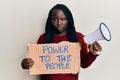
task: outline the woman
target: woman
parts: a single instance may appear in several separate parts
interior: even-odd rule
[[[81,56],[81,66],[82,68],[86,68],[90,66],[95,60],[98,55],[96,53],[97,51],[101,51],[102,49],[99,43],[95,42],[92,44],[88,46],[85,43],[83,39],[83,37],[84,37],[82,33],[78,32],[77,33],[75,29],[73,17],[71,12],[68,8],[68,7],[63,4],[58,4],[54,6],[49,12],[48,17],[46,23],[45,33],[42,34],[39,38],[37,43],[40,44],[45,43],[43,44],[48,43],[58,43],[62,41],[77,42],[79,42],[81,45],[80,58]],[[41,75],[40,80],[78,80],[78,74],[48,74],[50,75],[43,74],[45,75]],[[25,69],[29,69],[34,65],[34,61],[33,60],[29,58],[25,58],[25,60],[24,58],[22,62],[21,65],[22,63],[22,68]],[[88,50],[89,48],[89,52]]]

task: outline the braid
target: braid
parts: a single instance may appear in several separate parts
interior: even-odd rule
[[[46,24],[45,32],[46,34],[45,38],[44,43],[53,43],[53,38],[54,40],[53,36],[54,38],[53,33],[54,35],[53,31],[54,33],[53,29],[54,31],[51,21],[51,17],[53,13],[53,12],[55,9],[59,9],[63,11],[68,21],[67,36],[68,34],[68,41],[73,42],[78,42],[78,40],[76,34],[76,30],[75,29],[73,17],[71,12],[65,5],[61,4],[58,4],[54,6],[49,12]]]

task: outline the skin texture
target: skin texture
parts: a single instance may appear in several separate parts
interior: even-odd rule
[[[65,35],[67,32],[67,27],[68,23],[67,25],[68,22],[65,15],[64,14],[62,10],[56,9],[58,10],[54,10],[52,17],[52,24],[54,28],[54,33],[58,35]]]
[[[54,10],[53,12],[51,21],[54,28],[54,34],[61,36],[65,35],[66,34],[67,34],[68,21],[65,15],[62,10],[58,9]],[[102,49],[101,45],[97,42],[95,42],[93,43],[88,46],[89,52],[91,52],[95,55],[98,55],[95,53],[102,50]],[[23,59],[21,64],[23,69],[29,69],[34,65],[34,61],[33,60],[29,58],[24,58],[26,59]]]
[[[89,45],[88,47],[90,52],[91,52],[95,55],[97,55],[96,52],[102,51],[102,49],[101,45],[97,42],[95,40],[95,42]]]

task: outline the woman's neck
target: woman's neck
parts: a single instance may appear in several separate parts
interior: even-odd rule
[[[53,33],[58,36],[63,36],[67,34],[67,32],[63,32],[65,33]]]

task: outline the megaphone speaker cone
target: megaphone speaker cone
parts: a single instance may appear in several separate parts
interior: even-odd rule
[[[111,35],[110,31],[107,26],[103,23],[101,23],[100,26],[100,31],[105,40],[110,41],[111,39]]]

